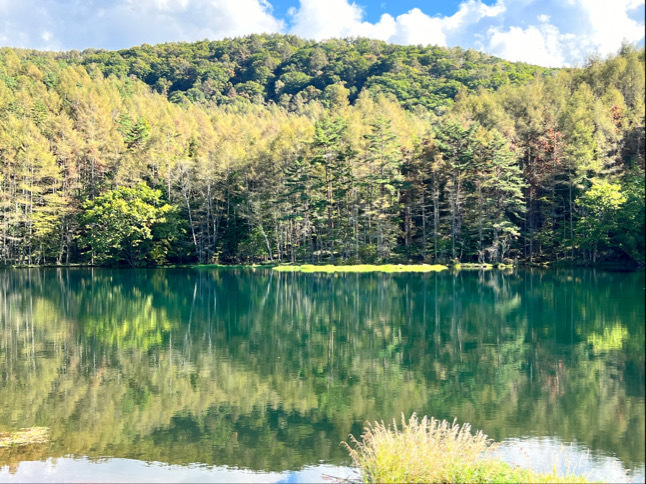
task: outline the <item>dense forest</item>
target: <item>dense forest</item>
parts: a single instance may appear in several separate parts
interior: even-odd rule
[[[468,49],[392,45],[369,39],[332,40],[317,43],[283,35],[255,35],[239,39],[142,46],[115,52],[92,50],[58,53],[0,48],[0,265],[85,263],[135,266],[174,263],[307,262],[530,262],[563,261],[591,263],[618,261],[644,265],[644,199],[645,93],[644,50],[625,45],[611,58],[590,57],[582,68],[550,69],[509,62]]]

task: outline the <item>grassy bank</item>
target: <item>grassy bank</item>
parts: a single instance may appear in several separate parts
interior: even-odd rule
[[[401,482],[416,483],[437,482],[476,483],[499,482],[556,483],[587,482],[585,478],[571,475],[543,474],[510,465],[494,456],[495,445],[481,432],[472,433],[468,423],[462,426],[425,417],[420,421],[414,414],[407,423],[403,415],[400,428],[394,421],[392,426],[387,426],[382,422],[376,422],[366,427],[359,440],[350,435],[350,444],[344,442],[356,467],[361,471],[363,481],[367,483],[397,483]]]
[[[364,273],[373,272],[399,273],[402,272],[436,272],[448,269],[448,267],[443,265],[429,265],[425,264],[415,265],[394,265],[390,264],[380,265],[306,265],[284,266],[277,266],[272,269],[283,272],[304,272],[308,273],[317,272],[329,273],[342,272]]]

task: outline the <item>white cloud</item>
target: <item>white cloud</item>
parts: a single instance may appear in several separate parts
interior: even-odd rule
[[[324,2],[317,0],[301,0],[300,7],[291,11],[292,23],[291,33],[307,38],[311,38],[320,40],[336,37],[369,37],[391,42],[406,44],[434,44],[445,45],[446,40],[442,30],[442,19],[429,17],[416,8],[395,18],[389,14],[383,14],[378,22],[372,23],[362,21],[364,11],[358,6],[345,0],[328,0]]]
[[[137,24],[141,28],[149,35],[156,32],[167,36],[169,31],[175,34],[173,40],[193,40],[207,38],[220,38],[254,33],[277,32],[283,30],[283,22],[273,17],[270,6],[262,0],[152,0],[129,0],[106,11],[104,15],[115,20],[116,24],[122,23]]]
[[[487,42],[483,45],[483,49],[495,55],[514,61],[520,61],[547,66],[557,66],[580,65],[589,53],[596,52],[604,56],[616,53],[624,40],[634,43],[644,40],[644,23],[630,18],[629,11],[644,5],[644,0],[615,0],[611,2],[604,0],[569,0],[565,2],[547,1],[538,2],[530,0],[522,9],[511,3],[504,26],[492,26],[487,33]],[[527,9],[532,7],[549,11],[550,15],[543,13],[536,16],[538,24],[526,26],[522,24],[522,19],[527,17]]]
[[[444,29],[443,19],[431,17],[425,14],[420,10],[415,8],[410,11],[397,17],[395,33],[387,41],[402,44],[415,45],[419,44],[426,45],[439,45],[444,46],[447,44]]]
[[[178,11],[185,10],[189,4],[189,0],[153,0],[154,6],[160,10],[169,11]],[[140,2],[133,0],[127,0],[127,3],[134,5],[138,4]]]
[[[367,22],[362,22],[358,25],[354,25],[352,29],[352,35],[367,37],[388,41],[392,36],[396,34],[397,28],[397,21],[389,14],[383,14],[380,19],[376,24],[371,24]]]
[[[383,14],[377,23],[363,22],[364,11],[359,6],[346,0],[328,0],[324,2],[317,0],[300,0],[300,7],[289,11],[292,22],[291,33],[305,37],[320,40],[335,37],[343,37],[364,36],[402,44],[447,45],[447,33],[465,28],[478,22],[485,17],[497,17],[506,10],[501,0],[490,7],[479,0],[469,0],[461,4],[457,12],[453,16],[431,17],[416,7],[395,18],[389,14]]]
[[[325,2],[314,0],[301,0],[299,8],[292,10],[292,33],[301,37],[319,39],[349,36],[357,25],[361,24],[363,14],[361,8],[344,0],[329,0]]]
[[[616,52],[619,46],[624,39],[630,42],[636,42],[644,38],[644,23],[639,23],[628,16],[628,11],[644,4],[643,0],[639,1],[632,0],[575,0],[582,13],[587,19],[592,31],[581,39],[588,50],[596,49],[601,55],[607,55]]]
[[[99,0],[77,3],[76,7],[70,9],[66,0],[51,0],[46,3],[35,0],[23,0],[11,3],[0,0],[0,39],[11,39],[11,46],[38,48],[82,49],[90,47],[122,48],[143,43],[155,43],[169,41],[192,41],[206,38],[215,39],[258,33],[279,32],[284,31],[284,22],[274,17],[269,4],[264,0],[120,0],[115,1]],[[44,37],[43,32],[50,33]]]
[[[514,26],[505,31],[495,28],[489,30],[489,51],[495,55],[511,61],[521,61],[549,67],[561,66],[567,63],[564,54],[564,40],[557,27],[544,23],[539,26],[531,26],[525,29]]]
[[[504,3],[500,0],[496,4],[489,6],[483,3],[479,0],[469,0],[460,4],[458,11],[453,15],[443,19],[445,29],[455,31],[477,23],[484,18],[491,17],[497,17],[503,14],[506,10]]]

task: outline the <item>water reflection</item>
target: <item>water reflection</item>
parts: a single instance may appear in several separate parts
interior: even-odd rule
[[[92,461],[86,458],[75,459],[69,458],[55,459],[48,459],[43,462],[22,462],[13,474],[8,474],[5,469],[0,468],[0,479],[9,482],[70,482],[70,476],[74,476],[75,482],[136,483],[167,482],[172,483],[224,482],[229,483],[306,483],[330,481],[329,476],[344,479],[350,478],[356,480],[359,475],[352,468],[327,465],[308,466],[298,471],[272,472],[253,471],[244,469],[198,465],[169,465],[157,462],[150,463],[129,459],[104,459],[100,461]]]
[[[304,483],[332,481],[331,477],[356,481],[360,480],[359,472],[350,467],[321,464],[308,466],[294,471],[272,472],[254,471],[223,466],[209,466],[201,464],[181,465],[170,465],[158,462],[144,462],[130,459],[108,458],[93,460],[82,458],[69,458],[47,459],[43,461],[23,461],[11,470],[6,466],[0,469],[0,480],[10,482],[53,482],[70,481],[70,476],[74,476],[73,480],[82,482],[245,482]],[[619,459],[606,456],[593,456],[585,449],[573,444],[566,445],[556,439],[544,438],[512,439],[501,444],[498,454],[512,464],[527,467],[539,472],[550,473],[555,469],[560,475],[570,474],[583,475],[593,482],[602,481],[618,483],[643,482],[644,466],[627,473]]]
[[[51,443],[26,451],[0,452],[0,462],[15,470],[21,461],[69,455],[97,458],[107,456],[178,465],[201,464],[280,472],[322,462],[347,464],[346,452],[337,444],[351,432],[359,435],[364,420],[388,419],[413,412],[469,422],[497,440],[519,437],[551,437],[590,448],[593,456],[615,456],[627,469],[644,467],[644,274],[574,271],[461,272],[457,274],[299,274],[252,270],[158,270],[41,269],[0,272],[0,430],[38,425],[51,427]]]
[[[555,471],[560,475],[583,475],[591,482],[611,482],[616,483],[644,481],[644,469],[643,465],[627,471],[619,460],[614,457],[589,453],[589,450],[574,443],[566,443],[554,438],[523,438],[505,440],[498,448],[498,455],[511,464],[529,468],[535,471],[548,474]]]

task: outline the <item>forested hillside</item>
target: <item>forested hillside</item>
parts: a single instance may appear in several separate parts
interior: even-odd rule
[[[317,43],[289,35],[252,36],[230,40],[184,44],[171,43],[153,46],[146,45],[116,52],[87,50],[78,56],[67,56],[89,68],[99,68],[105,77],[114,73],[117,77],[134,76],[152,86],[155,91],[166,95],[173,102],[199,102],[211,100],[221,104],[240,97],[260,102],[274,102],[293,111],[312,99],[329,108],[338,83],[343,83],[348,90],[349,101],[354,102],[362,89],[393,94],[406,109],[418,106],[434,109],[448,105],[461,88],[476,89],[480,87],[495,89],[505,84],[519,84],[531,80],[534,75],[544,73],[547,69],[520,63],[512,63],[471,50],[393,45],[370,39],[342,40],[335,39]]]
[[[138,47],[117,52],[95,51],[52,53],[0,48],[0,264],[146,264],[272,261],[290,262],[545,261],[567,260],[593,263],[608,260],[644,264],[644,51],[627,46],[611,59],[591,59],[584,68],[552,70],[500,60],[477,52],[435,47],[396,46],[365,39],[310,42],[291,36],[252,36],[241,39]]]

